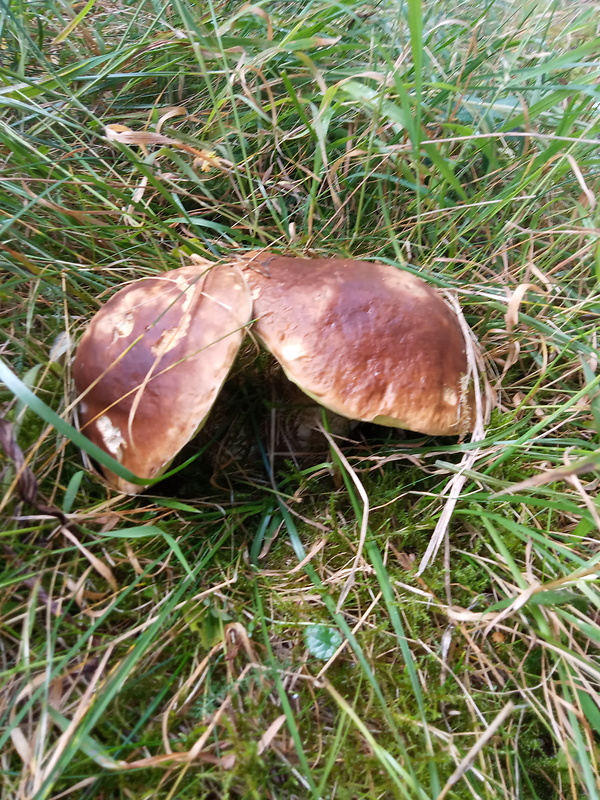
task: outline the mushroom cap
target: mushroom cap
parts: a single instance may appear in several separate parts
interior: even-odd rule
[[[436,435],[458,435],[472,430],[472,392],[469,387],[468,369],[464,337],[456,315],[433,288],[412,274],[389,265],[348,259],[304,259],[278,256],[265,252],[247,254],[242,268],[252,292],[255,320],[253,330],[281,364],[288,377],[317,402],[341,416]]]
[[[81,397],[79,408],[81,430],[94,442],[139,477],[151,479],[161,474],[180,450],[203,425],[239,350],[252,310],[250,294],[240,271],[233,265],[222,265],[205,270],[196,266],[185,267],[134,282],[117,292],[93,318],[79,344],[73,366],[75,385]],[[104,469],[107,480],[120,491],[137,494],[142,488]]]

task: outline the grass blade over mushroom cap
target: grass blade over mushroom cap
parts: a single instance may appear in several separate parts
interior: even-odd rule
[[[139,280],[118,291],[93,318],[79,345],[73,367],[76,388],[81,397],[79,408],[81,430],[95,443],[140,477],[151,479],[161,474],[181,449],[202,426],[234,361],[242,341],[245,326],[251,318],[251,299],[242,275],[236,267],[222,265],[205,271],[197,266],[180,268],[156,277]],[[105,470],[106,478],[119,490],[135,494],[140,488]]]
[[[247,255],[243,270],[252,291],[255,321],[253,329],[281,364],[290,379],[323,406],[343,416],[435,435],[466,434],[472,427],[472,396],[468,384],[468,368],[463,335],[455,315],[436,291],[418,277],[389,265],[346,259],[303,259],[255,253]]]

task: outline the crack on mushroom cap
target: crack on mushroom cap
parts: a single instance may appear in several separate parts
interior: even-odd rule
[[[181,294],[181,316],[173,327],[164,329],[161,333],[158,339],[150,348],[150,352],[154,355],[160,358],[177,347],[188,334],[189,329],[192,322],[194,301],[196,300],[198,291],[201,291],[201,287],[195,282],[190,285],[183,275],[176,275],[173,282]]]
[[[454,406],[458,405],[459,401],[459,397],[454,389],[450,387],[444,387],[443,392],[443,401],[449,405]]]
[[[108,415],[102,415],[95,420],[95,425],[108,452],[120,461],[123,450],[126,446],[126,441],[120,429],[113,423]]]
[[[178,346],[187,337],[192,320],[192,314],[189,311],[183,312],[182,317],[176,326],[163,330],[155,343],[150,348],[150,352],[159,359]]]
[[[117,339],[126,337],[130,335],[133,329],[135,318],[131,311],[128,311],[114,323],[113,334],[113,341],[116,341]]]

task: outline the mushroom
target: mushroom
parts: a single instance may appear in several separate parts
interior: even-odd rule
[[[472,430],[473,395],[469,385],[469,374],[464,337],[456,316],[436,291],[415,275],[388,265],[349,259],[301,259],[264,252],[248,254],[240,263],[253,295],[254,332],[280,363],[288,378],[319,404],[343,417],[435,435],[460,435]]]
[[[81,398],[79,404],[80,429],[96,444],[141,478],[153,479],[164,472],[175,456],[203,425],[239,350],[252,309],[249,291],[239,270],[233,265],[222,265],[205,270],[197,266],[185,267],[134,282],[117,292],[93,318],[78,347],[73,367],[75,386]],[[138,493],[141,488],[104,469],[108,482],[124,493]]]

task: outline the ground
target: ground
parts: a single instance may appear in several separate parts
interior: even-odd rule
[[[8,2],[0,18],[0,366],[2,518],[0,747],[2,798],[270,798],[560,799],[599,798],[598,527],[598,321],[600,313],[598,11],[597,3],[347,2],[194,3],[190,0],[64,4]],[[379,261],[412,271],[458,301],[483,353],[482,388],[492,411],[480,441],[432,438],[362,425],[339,450],[323,439],[309,458],[291,447],[289,410],[272,389],[275,367],[254,345],[245,348],[201,438],[185,449],[172,475],[134,498],[105,488],[81,455],[70,366],[77,340],[99,306],[123,283],[187,264],[195,255],[213,262],[264,247],[304,257],[341,255]],[[437,525],[441,549],[418,570]],[[288,448],[274,456],[273,420]]]

